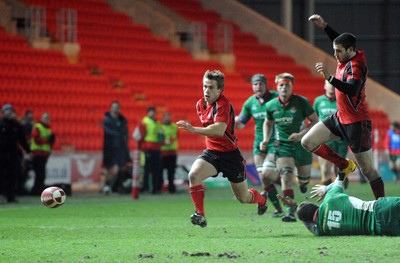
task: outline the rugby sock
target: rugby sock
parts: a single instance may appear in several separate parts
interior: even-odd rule
[[[252,199],[250,203],[256,203],[261,206],[263,206],[267,201],[256,189],[252,188],[248,189],[248,192],[252,195]]]
[[[370,182],[370,185],[372,190],[376,200],[377,199],[380,197],[385,197],[384,183],[381,177],[380,177],[376,179],[375,180]]]
[[[331,162],[337,166],[340,170],[345,169],[348,165],[348,160],[342,157],[328,146],[326,144],[322,144],[314,150],[312,152],[321,157]]]
[[[201,184],[199,185],[189,187],[189,191],[191,195],[191,197],[197,213],[202,215],[205,216],[204,209],[204,195],[205,197],[204,190],[204,186]]]
[[[282,193],[284,197],[289,196],[290,198],[294,200],[294,190],[292,189],[285,189],[287,190],[282,190]],[[289,207],[291,206],[285,205],[285,209],[289,215],[289,213],[293,213],[296,211],[291,211],[293,210]]]
[[[277,197],[278,193],[276,188],[274,184],[272,184],[268,186],[263,189],[268,193],[268,197],[272,203],[275,208],[280,212],[282,212],[282,208],[280,204],[279,199]]]

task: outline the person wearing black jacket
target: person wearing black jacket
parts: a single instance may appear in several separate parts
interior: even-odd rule
[[[24,134],[22,126],[16,118],[14,109],[11,104],[4,104],[2,107],[2,116],[0,120],[0,192],[5,196],[8,203],[17,203],[16,196],[16,184],[21,167],[20,152],[20,146],[24,149],[26,153],[30,153],[30,148]]]
[[[132,161],[130,155],[128,145],[129,132],[127,119],[120,113],[120,103],[117,101],[113,101],[110,106],[110,111],[105,113],[103,123],[104,136],[103,157],[103,163],[105,178],[104,185],[102,189],[102,193],[107,194],[117,190],[116,188],[122,174],[126,172],[127,166]]]

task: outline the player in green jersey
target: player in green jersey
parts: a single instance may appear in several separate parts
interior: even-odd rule
[[[278,96],[278,92],[272,90],[268,90],[266,77],[262,74],[254,74],[251,79],[252,89],[254,94],[247,99],[243,105],[241,112],[235,119],[235,125],[237,129],[242,129],[253,117],[255,124],[255,133],[253,149],[253,153],[254,163],[261,180],[264,193],[270,200],[276,209],[273,213],[273,217],[278,217],[282,216],[282,208],[278,199],[277,198],[277,190],[274,183],[278,177],[275,161],[274,138],[272,135],[268,144],[267,149],[263,151],[259,148],[260,144],[263,139],[263,124],[265,119],[266,111],[265,105],[272,99],[276,98]]]
[[[337,112],[337,107],[335,95],[335,88],[326,80],[324,86],[325,94],[315,98],[314,103],[314,109],[320,120],[321,121],[328,117]],[[327,185],[332,184],[331,174],[333,165],[334,169],[334,174],[338,174],[338,168],[334,166],[331,162],[323,158],[318,156],[318,160],[320,165],[321,174],[321,178],[322,184]],[[346,142],[339,140],[325,143],[345,159],[348,151],[348,146]]]
[[[305,194],[310,179],[312,159],[312,154],[307,151],[302,147],[300,142],[305,133],[314,125],[318,122],[318,118],[311,105],[305,97],[293,94],[294,75],[288,73],[283,73],[276,76],[275,81],[279,95],[278,98],[269,101],[266,106],[266,116],[263,127],[263,140],[260,144],[260,150],[266,149],[274,127],[275,127],[275,146],[276,164],[281,176],[282,190],[282,195],[287,196],[294,197],[293,182],[294,171],[297,167],[298,176],[297,176],[301,192]],[[293,211],[288,205],[286,208],[286,214],[282,217],[282,221],[287,222],[295,222],[296,218]],[[304,124],[308,118],[309,124]]]
[[[348,195],[343,193],[343,179],[340,174],[330,186],[318,185],[314,186],[311,192],[312,198],[317,196],[319,201],[324,199],[320,206],[310,202],[304,201],[297,206],[295,201],[289,197],[278,196],[280,200],[294,209],[297,207],[296,212],[298,217],[313,234],[317,236],[332,236],[355,235],[377,235],[400,236],[400,197],[382,197],[372,201],[365,201]]]

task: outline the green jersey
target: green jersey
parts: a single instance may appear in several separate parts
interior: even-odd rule
[[[255,128],[254,147],[258,149],[259,143],[263,141],[263,124],[265,119],[266,113],[266,106],[267,102],[277,97],[279,92],[273,91],[267,91],[266,95],[262,98],[258,98],[254,95],[248,98],[243,105],[242,110],[240,114],[240,119],[245,125],[253,117],[255,124]],[[271,142],[273,145],[273,136],[271,136],[270,144]]]
[[[400,235],[400,197],[386,197],[371,201],[364,201],[343,193],[343,188],[340,186],[335,186],[328,191],[319,209],[314,234],[320,236],[358,235],[391,235],[396,236]]]
[[[314,104],[314,109],[316,113],[321,121],[333,114],[337,112],[337,106],[336,99],[330,99],[325,95],[323,95],[316,98],[315,97]]]
[[[363,201],[357,198],[349,196],[343,193],[343,187],[334,186],[330,191],[328,191],[319,209],[317,221],[317,235],[326,235],[330,236],[343,235],[374,235],[375,227],[375,221],[374,206],[377,201]]]
[[[297,133],[303,129],[307,117],[314,113],[314,110],[309,102],[307,98],[297,95],[293,95],[285,105],[279,99],[279,98],[269,101],[266,106],[267,118],[275,121],[275,139],[279,141],[285,142],[289,142],[288,137],[293,133]]]

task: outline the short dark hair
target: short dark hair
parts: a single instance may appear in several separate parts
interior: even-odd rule
[[[153,106],[150,106],[147,108],[147,112],[153,111],[154,113],[156,110],[157,109]]]
[[[221,71],[217,70],[207,70],[204,75],[204,79],[205,78],[212,80],[216,80],[217,82],[218,89],[220,89],[224,90],[224,75]]]
[[[267,80],[265,76],[266,75],[260,74],[256,74],[254,75],[253,75],[251,79],[251,83],[253,84],[258,81],[262,82],[262,83],[266,84]]]
[[[298,206],[296,210],[297,216],[301,221],[306,222],[312,222],[315,213],[319,208],[318,206],[312,203],[307,201],[302,201]]]
[[[356,42],[357,42],[356,38],[353,34],[349,33],[343,33],[334,39],[333,44],[337,45],[341,45],[346,49],[353,47],[354,51],[356,48]]]

